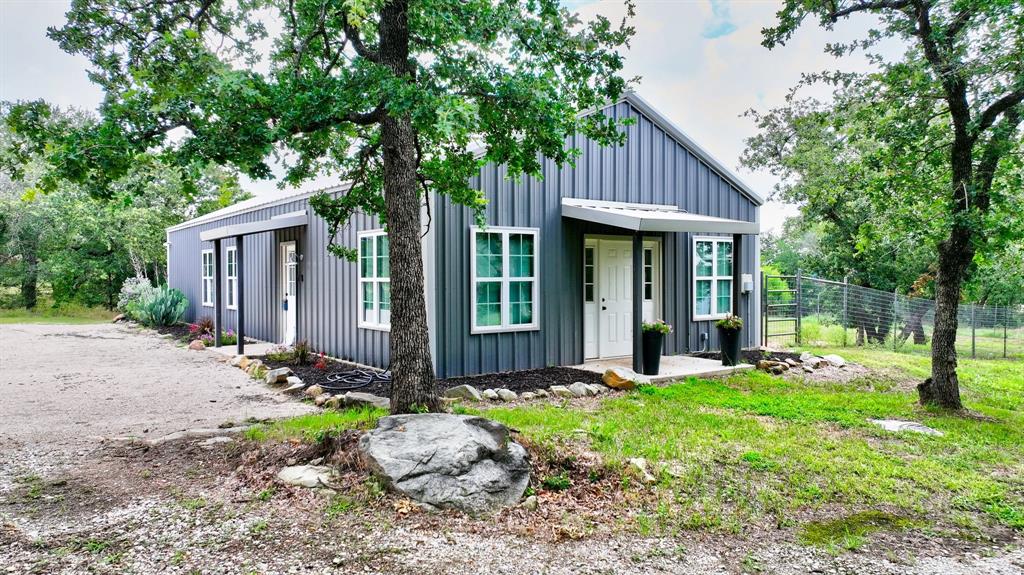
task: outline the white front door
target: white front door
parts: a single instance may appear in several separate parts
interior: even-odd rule
[[[281,280],[282,300],[281,304],[282,314],[282,321],[283,345],[293,345],[296,338],[296,328],[297,310],[296,305],[297,283],[297,259],[295,242],[282,242],[281,247]]]
[[[633,322],[632,257],[632,241],[610,240],[601,239],[598,243],[598,318],[598,357],[618,357],[630,355],[632,351]]]

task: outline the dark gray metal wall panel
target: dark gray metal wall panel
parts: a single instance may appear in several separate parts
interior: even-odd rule
[[[470,331],[470,228],[474,223],[469,210],[440,197],[434,220],[439,238],[435,247],[438,339],[437,366],[439,377],[444,377],[582,363],[582,247],[585,234],[620,234],[621,230],[599,227],[561,217],[561,197],[632,202],[673,204],[693,213],[752,221],[758,216],[755,204],[733,185],[626,101],[604,111],[618,118],[635,117],[636,123],[629,127],[625,146],[606,149],[578,135],[568,142],[583,151],[575,165],[559,169],[550,161],[543,162],[543,180],[508,181],[503,166],[486,165],[470,184],[483,191],[489,203],[486,214],[487,225],[540,228],[540,327],[539,331],[472,335]],[[690,299],[692,237],[688,233],[663,235],[663,314],[677,329],[666,341],[669,354],[697,350],[701,331],[709,333],[712,348],[718,348],[712,322],[690,322],[692,304]],[[753,274],[755,237],[745,239],[743,271]],[[749,318],[753,308],[749,296],[742,301],[745,317]],[[755,345],[751,330],[747,330],[747,345]]]
[[[303,198],[239,214],[233,214],[217,220],[170,232],[170,285],[184,291],[190,303],[184,319],[191,322],[202,315],[213,315],[213,308],[201,306],[201,250],[213,248],[213,243],[200,241],[199,232],[228,225],[264,220],[274,216],[305,209],[310,215],[310,225],[248,236],[244,238],[243,288],[245,292],[246,335],[265,341],[282,341],[280,302],[283,297],[280,276],[280,242],[294,241],[303,259],[299,264],[299,291],[297,299],[297,339],[307,339],[314,349],[342,359],[384,368],[389,363],[389,333],[382,331],[357,328],[358,308],[357,294],[358,269],[356,264],[336,258],[327,252],[327,231],[325,222],[314,215],[307,199]],[[352,224],[340,232],[336,241],[350,247],[357,247],[357,232],[381,227],[372,219],[361,215],[354,218]],[[237,312],[224,309],[224,328],[237,329]],[[234,244],[234,239],[226,239],[221,246],[223,251]]]

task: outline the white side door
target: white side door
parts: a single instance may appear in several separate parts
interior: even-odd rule
[[[632,241],[608,240],[599,240],[598,257],[599,280],[598,285],[598,326],[599,356],[603,358],[627,356],[632,353],[633,320],[632,265]]]
[[[283,345],[293,345],[296,338],[297,310],[296,305],[297,283],[297,259],[295,242],[282,242],[281,247],[281,275],[282,283],[281,287],[282,293],[282,321]]]

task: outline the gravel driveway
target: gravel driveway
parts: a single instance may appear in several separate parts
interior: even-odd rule
[[[547,534],[575,518],[564,516],[540,530],[513,527],[522,509],[509,510],[505,520],[474,519],[456,515],[406,514],[385,504],[360,508],[343,492],[336,496],[291,488],[253,486],[253,477],[273,477],[282,462],[268,463],[276,449],[303,449],[285,444],[245,451],[234,445],[205,447],[194,441],[167,442],[155,447],[100,442],[102,437],[134,436],[155,438],[184,428],[215,427],[223,422],[291,415],[311,410],[306,404],[288,400],[223,363],[212,351],[190,352],[154,335],[142,335],[117,326],[0,325],[0,574],[280,574],[414,573],[591,574],[623,573],[734,574],[749,573],[865,575],[1015,575],[1024,571],[1024,553],[1019,542],[941,544],[938,536],[907,535],[902,540],[838,555],[796,544],[780,530],[738,538],[725,533],[683,530],[671,538],[644,537],[629,531],[594,534],[577,539],[553,539]]]

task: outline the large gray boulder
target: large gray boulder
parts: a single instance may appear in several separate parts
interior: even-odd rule
[[[384,417],[379,420],[377,428],[368,432],[360,439],[359,448],[367,464],[375,474],[386,480],[392,489],[430,507],[456,509],[475,514],[485,513],[518,503],[529,482],[530,467],[527,453],[523,447],[509,438],[508,429],[499,423],[481,417],[449,414],[410,414]]]

